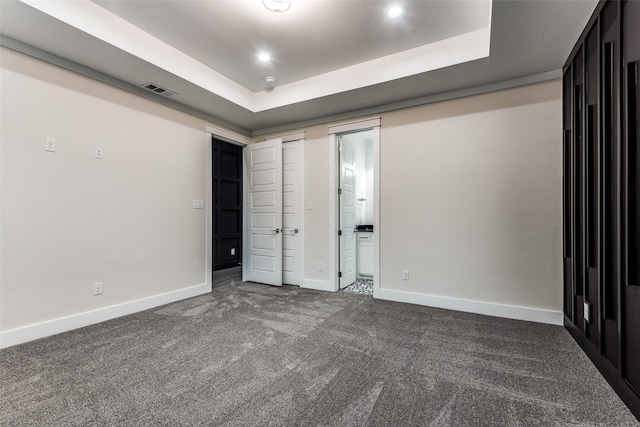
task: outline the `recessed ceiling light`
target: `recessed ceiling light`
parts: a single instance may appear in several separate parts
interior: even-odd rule
[[[399,6],[395,5],[395,6],[390,7],[387,11],[388,16],[394,18],[400,16],[403,12],[403,10],[401,6]]]
[[[269,10],[273,12],[284,12],[288,10],[290,8],[291,4],[291,0],[263,0],[263,3],[265,7]]]
[[[261,61],[266,62],[270,61],[271,58],[269,54],[265,52],[261,52],[258,56],[258,59]]]

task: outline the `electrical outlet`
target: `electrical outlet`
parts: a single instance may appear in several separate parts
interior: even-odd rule
[[[56,152],[56,139],[47,137],[45,139],[45,151],[52,152]]]
[[[409,270],[402,270],[402,280],[408,281],[409,279]]]
[[[103,147],[96,146],[95,149],[95,158],[98,159],[103,159],[104,150]]]
[[[231,248],[230,252],[230,256],[231,254],[232,256],[236,254],[236,252],[235,248]]]
[[[324,269],[324,263],[320,262],[318,262],[317,266],[317,270],[319,271],[323,271]]]
[[[103,293],[103,282],[96,282],[98,283],[94,283],[94,296],[102,295]]]
[[[584,302],[583,307],[583,314],[584,318],[587,323],[590,323],[590,305],[588,302]]]

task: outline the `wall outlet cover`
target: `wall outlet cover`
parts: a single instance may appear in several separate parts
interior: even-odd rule
[[[56,152],[56,139],[47,137],[45,139],[45,151],[52,152]]]
[[[94,296],[97,296],[102,294],[103,292],[103,282],[96,282],[98,283],[94,283]]]

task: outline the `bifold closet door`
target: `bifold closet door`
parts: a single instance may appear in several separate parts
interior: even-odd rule
[[[623,154],[624,205],[623,246],[623,342],[624,360],[623,377],[636,391],[640,391],[640,223],[640,159],[639,140],[640,130],[638,122],[640,92],[638,82],[640,55],[640,1],[625,1],[623,5],[623,83],[624,108],[622,124],[624,141]]]
[[[274,139],[268,141],[249,145],[245,149],[245,160],[249,183],[248,208],[248,232],[246,238],[245,250],[247,263],[245,280],[277,286],[282,286],[282,152],[282,139]]]

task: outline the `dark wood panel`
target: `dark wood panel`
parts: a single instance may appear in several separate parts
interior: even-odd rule
[[[212,211],[212,262],[214,271],[237,266],[242,262],[242,214],[243,210],[242,201],[242,162],[243,148],[218,139],[213,138],[212,149],[213,179],[212,186],[213,190]]]
[[[573,269],[572,268],[572,258],[565,258],[564,261],[564,293],[564,313],[568,318],[572,318],[573,311],[573,307],[572,276]]]
[[[584,231],[583,227],[584,207],[583,201],[584,187],[583,183],[584,179],[584,169],[583,156],[584,150],[582,138],[582,108],[583,104],[582,99],[582,85],[575,85],[573,92],[573,165],[572,169],[573,175],[572,183],[573,187],[573,229],[572,233],[573,237],[574,277],[576,295],[582,295],[584,287],[584,272],[585,270],[583,237]],[[576,57],[581,59],[581,54]],[[575,65],[574,70],[579,69]]]
[[[571,179],[572,175],[572,151],[571,130],[565,130],[563,136],[563,252],[565,258],[570,258],[572,255],[572,203],[572,183]],[[574,287],[569,282],[568,287]]]
[[[600,18],[601,36],[601,121],[602,126],[601,133],[602,142],[601,181],[602,194],[601,213],[601,276],[602,298],[602,352],[615,368],[619,370],[621,365],[620,294],[620,220],[622,201],[620,186],[620,156],[621,148],[619,135],[620,73],[621,68],[620,31],[620,2],[608,2],[602,10]]]
[[[563,79],[563,222],[565,229],[563,234],[564,298],[565,326],[640,421],[640,158],[638,113],[639,109],[638,62],[640,58],[640,1],[601,1],[565,64]],[[584,321],[584,302],[588,303],[590,321]]]
[[[626,1],[623,5],[623,50],[624,78],[625,82],[623,90],[625,111],[623,123],[624,135],[624,154],[623,163],[625,167],[624,179],[626,188],[624,241],[625,256],[623,304],[623,377],[636,392],[640,392],[640,285],[639,281],[640,257],[640,161],[638,117],[640,95],[638,81],[638,62],[640,58],[640,1]]]
[[[571,125],[572,104],[571,99],[571,92],[573,84],[573,70],[570,64],[563,75],[563,130],[570,130],[572,126]]]
[[[599,104],[600,100],[599,87],[600,70],[599,39],[599,21],[596,22],[588,33],[584,43],[585,49],[585,72],[584,97],[586,106],[584,119],[585,175],[584,183],[585,199],[584,203],[585,213],[585,232],[584,243],[585,247],[586,283],[584,294],[584,300],[589,306],[589,321],[585,321],[585,334],[596,347],[600,347],[600,243],[600,149],[599,126]]]
[[[570,64],[565,70],[563,77],[563,192],[563,254],[564,258],[563,267],[564,299],[564,312],[567,317],[573,318],[574,312],[574,295],[575,285],[573,279],[574,261],[572,257],[573,247],[573,239],[572,235],[573,227],[573,188],[572,184],[573,180],[573,159],[572,120],[573,100],[572,96],[573,82],[573,69]]]

